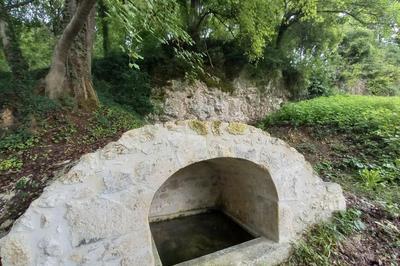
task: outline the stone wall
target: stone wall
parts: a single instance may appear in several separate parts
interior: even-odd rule
[[[149,116],[150,120],[165,122],[165,121],[194,119],[205,120],[218,120],[228,122],[240,122],[252,124],[257,122],[268,114],[279,109],[282,103],[285,102],[287,97],[285,92],[272,88],[273,85],[257,86],[248,79],[238,78],[232,82],[233,91],[231,93],[222,91],[217,88],[209,88],[204,82],[196,81],[192,84],[176,80],[172,80],[169,86],[154,89],[153,94],[162,100],[153,101],[160,111],[160,114],[153,114]]]
[[[278,205],[277,207],[278,198],[275,186],[270,177],[270,175],[266,169],[263,169],[248,161],[227,159],[219,161],[222,179],[221,185],[222,195],[221,201],[223,210],[229,215],[236,219],[250,231],[260,236],[264,236],[275,241],[279,241],[278,224]]]
[[[220,194],[219,178],[216,172],[205,162],[200,162],[180,170],[169,178],[156,193],[152,202],[149,217],[151,221],[163,220],[178,216],[185,215],[193,211],[199,211],[217,207]]]

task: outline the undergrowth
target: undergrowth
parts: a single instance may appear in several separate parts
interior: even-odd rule
[[[337,213],[331,221],[319,224],[310,229],[306,234],[304,238],[298,241],[295,245],[294,252],[287,263],[289,265],[331,265],[331,258],[335,251],[338,244],[351,234],[355,232],[364,230],[365,226],[361,219],[361,211],[353,208],[343,212]]]
[[[36,83],[27,81],[24,85],[14,83],[8,78],[2,78],[0,82],[0,95],[0,110],[7,108],[12,110],[15,122],[9,129],[0,129],[0,174],[13,172],[18,173],[25,164],[24,160],[39,160],[47,154],[41,154],[27,158],[26,154],[37,147],[46,147],[51,152],[54,146],[73,145],[87,145],[116,136],[120,133],[140,126],[142,122],[141,116],[135,110],[144,111],[148,107],[147,103],[138,103],[134,106],[130,106],[123,102],[119,103],[121,95],[113,97],[102,88],[100,90],[101,105],[96,111],[87,113],[75,110],[74,106],[65,102],[61,103],[53,101],[45,97],[35,93],[33,89]]]
[[[352,96],[338,95],[329,97],[322,97],[296,103],[288,103],[278,111],[267,117],[260,123],[259,127],[285,138],[308,158],[312,159],[315,171],[325,180],[339,183],[344,190],[358,197],[365,197],[385,212],[389,218],[374,214],[370,216],[369,230],[374,230],[375,237],[380,241],[379,235],[383,234],[389,243],[381,243],[390,253],[390,247],[398,245],[399,238],[392,234],[382,233],[379,228],[370,229],[389,220],[397,221],[400,214],[400,97]],[[344,262],[334,262],[341,256],[336,256],[340,250],[339,245],[353,234],[364,229],[359,215],[370,214],[352,207],[348,211],[336,215],[333,220],[316,226],[306,233],[303,239],[295,245],[294,254],[287,263],[291,265],[330,265]],[[388,261],[396,261],[396,258],[387,258]],[[389,228],[397,228],[392,226],[384,226],[385,230]]]
[[[66,99],[62,102],[55,102],[34,91],[37,82],[27,82],[23,84],[17,84],[0,77],[0,111],[8,109],[12,114],[14,122],[7,128],[0,128],[0,193],[5,193],[13,195],[11,199],[0,199],[0,233],[10,226],[9,222],[18,218],[34,199],[38,197],[48,182],[54,178],[55,174],[72,162],[79,159],[83,154],[90,153],[119,138],[122,133],[131,129],[139,127],[143,123],[140,113],[146,113],[149,107],[146,100],[136,102],[136,105],[131,105],[136,88],[141,85],[130,82],[118,93],[114,94],[107,91],[109,83],[102,81],[104,86],[99,86],[100,106],[94,112],[86,112],[76,109],[72,99]],[[132,80],[128,78],[122,81]]]
[[[398,214],[400,210],[399,202],[400,198],[399,192],[400,180],[400,97],[352,96],[340,96],[322,97],[297,103],[291,103],[286,105],[280,110],[265,119],[260,125],[264,129],[275,126],[309,127],[316,136],[321,139],[331,138],[333,136],[342,136],[346,139],[346,143],[332,147],[339,156],[341,160],[322,162],[315,167],[320,174],[327,175],[331,179],[340,183],[345,187],[355,192],[361,192],[372,199],[379,201]]]

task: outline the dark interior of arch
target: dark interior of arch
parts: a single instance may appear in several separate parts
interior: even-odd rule
[[[159,188],[154,197],[151,206],[149,215],[150,225],[154,240],[163,265],[172,265],[178,262],[197,257],[244,242],[258,236],[263,236],[272,240],[278,240],[278,226],[277,193],[274,185],[267,170],[248,160],[232,158],[217,158],[191,164],[175,173]]]

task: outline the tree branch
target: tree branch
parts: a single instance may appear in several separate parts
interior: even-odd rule
[[[200,28],[201,25],[204,20],[208,15],[212,14],[212,11],[211,10],[207,10],[209,11],[205,12],[200,16],[198,21],[195,27],[196,30]]]
[[[85,0],[80,2],[75,13],[66,27],[63,33],[58,42],[57,46],[61,56],[62,56],[65,62],[67,52],[71,46],[75,37],[78,33],[83,27],[88,16],[96,1],[97,0]]]
[[[223,18],[224,16],[215,10],[210,9],[209,11],[222,25],[226,27],[231,34],[233,38],[237,38],[236,37],[231,28],[226,22]]]
[[[275,48],[280,48],[284,35],[289,28],[300,20],[303,16],[302,12],[300,10],[298,11],[293,11],[287,12],[282,18],[280,26],[279,24],[278,32],[275,43]]]
[[[317,12],[324,13],[338,13],[336,14],[342,13],[351,17],[360,23],[364,25],[368,24],[367,23],[358,17],[354,14],[348,11],[344,10],[321,10]]]

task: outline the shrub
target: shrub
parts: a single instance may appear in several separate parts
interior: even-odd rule
[[[95,79],[94,82],[100,98],[103,103],[108,104],[111,100],[121,105],[125,106],[129,109],[139,114],[144,115],[154,110],[150,100],[151,94],[151,89],[149,76],[145,73],[131,68],[129,66],[129,59],[127,56],[115,55],[109,57],[95,61],[93,65],[93,71]]]

